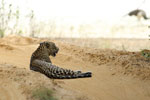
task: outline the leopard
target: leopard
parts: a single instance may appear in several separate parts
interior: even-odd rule
[[[55,57],[59,50],[59,49],[54,42],[46,41],[42,42],[41,42],[37,49],[33,52],[30,60],[30,70],[42,73],[43,74],[52,79],[67,79],[84,78],[88,78],[92,77],[92,73],[93,72],[89,71],[83,73],[83,72],[79,70],[75,71],[68,69],[62,68],[51,63],[53,62],[51,61],[50,56]]]

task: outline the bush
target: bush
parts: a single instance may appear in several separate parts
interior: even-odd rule
[[[49,89],[44,87],[40,87],[40,88],[33,91],[32,97],[39,100],[57,100],[57,99],[53,97],[53,91]]]

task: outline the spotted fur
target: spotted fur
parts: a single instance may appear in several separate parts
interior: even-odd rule
[[[74,71],[67,69],[61,68],[55,65],[53,65],[49,57],[50,56],[51,56],[55,57],[59,50],[59,48],[54,44],[56,43],[50,42],[46,42],[48,41],[40,43],[40,45],[37,49],[37,50],[34,51],[31,57],[30,66],[30,70],[36,71],[44,74],[48,77],[50,78],[59,79],[66,79],[79,78],[92,77],[92,73],[91,72],[87,72],[83,73],[80,71]]]

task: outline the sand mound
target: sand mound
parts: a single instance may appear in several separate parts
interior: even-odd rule
[[[149,81],[150,77],[150,59],[148,58],[144,58],[146,57],[142,56],[141,52],[125,52],[121,51],[119,52],[119,51],[114,53],[116,54],[114,55],[113,56],[114,60],[113,58],[111,63],[109,64],[111,65],[115,65],[115,71],[120,72],[126,75],[129,75],[140,78],[141,79],[147,80],[148,79]]]
[[[0,40],[0,44],[1,42],[4,43],[11,44],[20,45],[24,45],[37,43],[38,40],[34,38],[26,37],[19,36],[15,35],[8,35],[8,36],[1,39]]]
[[[117,50],[103,49],[105,50],[99,49],[83,48],[78,46],[62,44],[63,45],[62,49],[63,49],[70,53],[75,55],[80,58],[84,61],[93,63],[94,64],[101,65],[105,65],[110,66],[111,70],[112,68],[114,72],[113,74],[121,73],[125,75],[131,75],[131,76],[146,80],[149,80],[150,78],[150,59],[143,56],[141,52],[135,52],[121,51]]]
[[[149,59],[145,56],[145,57],[139,52],[120,51],[111,49],[100,49],[88,48],[83,46],[73,45],[61,41],[46,39],[38,39],[25,37],[15,36],[8,36],[0,39],[0,58],[1,56],[0,65],[0,100],[17,100],[18,98],[22,100],[32,100],[31,94],[33,89],[43,86],[52,89],[56,93],[55,95],[61,100],[88,100],[87,97],[90,100],[148,100],[150,99],[149,94],[150,96],[150,85],[149,87],[150,81],[150,63]],[[61,49],[55,58],[51,57],[52,63],[60,67],[75,70],[82,70],[83,72],[88,71],[92,71],[94,77],[85,79],[63,80],[53,80],[48,78],[44,75],[37,72],[30,71],[29,69],[30,57],[34,50],[38,47],[38,43],[42,41],[47,41],[47,40],[55,42],[58,47]]]
[[[66,84],[62,81],[60,81],[48,80],[50,79],[44,76],[46,75],[43,75],[37,72],[30,71],[24,68],[17,68],[17,66],[15,66],[8,64],[0,64],[0,78],[5,81],[0,83],[2,86],[0,86],[0,93],[3,93],[1,94],[0,95],[0,100],[2,99],[5,100],[19,100],[21,97],[21,100],[32,100],[32,94],[33,90],[34,90],[40,87],[44,87],[43,86],[50,89],[55,92],[55,97],[56,97],[60,100],[77,100],[78,98],[82,98],[82,100],[87,100],[89,99],[85,97],[79,94],[79,93],[64,89],[58,84]],[[4,83],[7,82],[7,85]],[[11,89],[11,92],[8,90]],[[13,87],[12,85],[13,83]],[[12,92],[13,91],[15,92]]]
[[[7,50],[14,50],[14,47],[10,45],[2,44],[0,42],[0,48],[3,48]]]
[[[126,75],[130,75],[134,77],[138,77],[137,78],[149,80],[150,78],[150,59],[148,59],[142,56],[141,52],[128,52],[124,51],[108,50],[99,50],[101,51],[97,51],[94,53],[87,53],[83,54],[85,58],[84,59],[84,60],[88,60],[90,62],[95,63],[99,65],[105,64],[111,67],[111,69],[114,69],[114,74],[117,74],[118,72]]]

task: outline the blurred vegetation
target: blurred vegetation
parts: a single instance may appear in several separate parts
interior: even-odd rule
[[[131,17],[122,18],[118,20],[107,21],[100,19],[96,17],[90,18],[74,17],[70,17],[64,16],[66,17],[56,16],[42,16],[44,17],[34,16],[37,14],[31,9],[26,7],[27,3],[23,8],[27,8],[25,9],[27,10],[23,11],[21,6],[18,5],[18,7],[15,6],[8,0],[6,4],[6,0],[1,0],[0,3],[0,37],[3,37],[9,34],[14,34],[26,36],[37,37],[41,37],[62,38],[97,38],[101,37],[108,38],[112,37],[115,38],[143,38],[147,37],[147,34],[149,30],[147,29],[147,25],[149,25],[150,21],[150,20],[144,21],[146,20],[137,21],[137,18]]]
[[[32,96],[34,98],[38,100],[57,100],[57,99],[53,97],[53,91],[45,87],[41,87],[33,91]]]
[[[146,59],[150,58],[150,50],[146,49],[142,50],[141,51],[141,55],[146,58],[148,58]]]
[[[15,7],[11,4],[8,4],[4,1],[6,0],[1,0],[0,3],[0,37],[4,37],[7,32],[9,32],[11,34],[16,34],[20,35],[24,32],[23,31],[20,27],[19,29],[19,23],[21,15],[20,12],[19,7]],[[32,9],[31,12],[32,13],[28,16],[30,19],[30,21],[31,23],[34,17],[34,13]],[[33,29],[32,26],[31,29]],[[32,34],[34,34],[33,32]]]
[[[35,26],[34,22],[35,23],[34,19],[35,19],[34,11],[32,9],[31,11],[28,17],[29,17],[30,21],[30,36],[33,37],[34,37],[36,32]]]
[[[9,27],[7,27],[9,22],[11,18],[12,13],[11,6],[12,6],[10,3],[8,8],[10,9],[6,12],[6,6],[4,0],[1,0],[0,5],[0,37],[3,37],[5,33],[5,30]],[[6,16],[7,14],[7,18]]]

